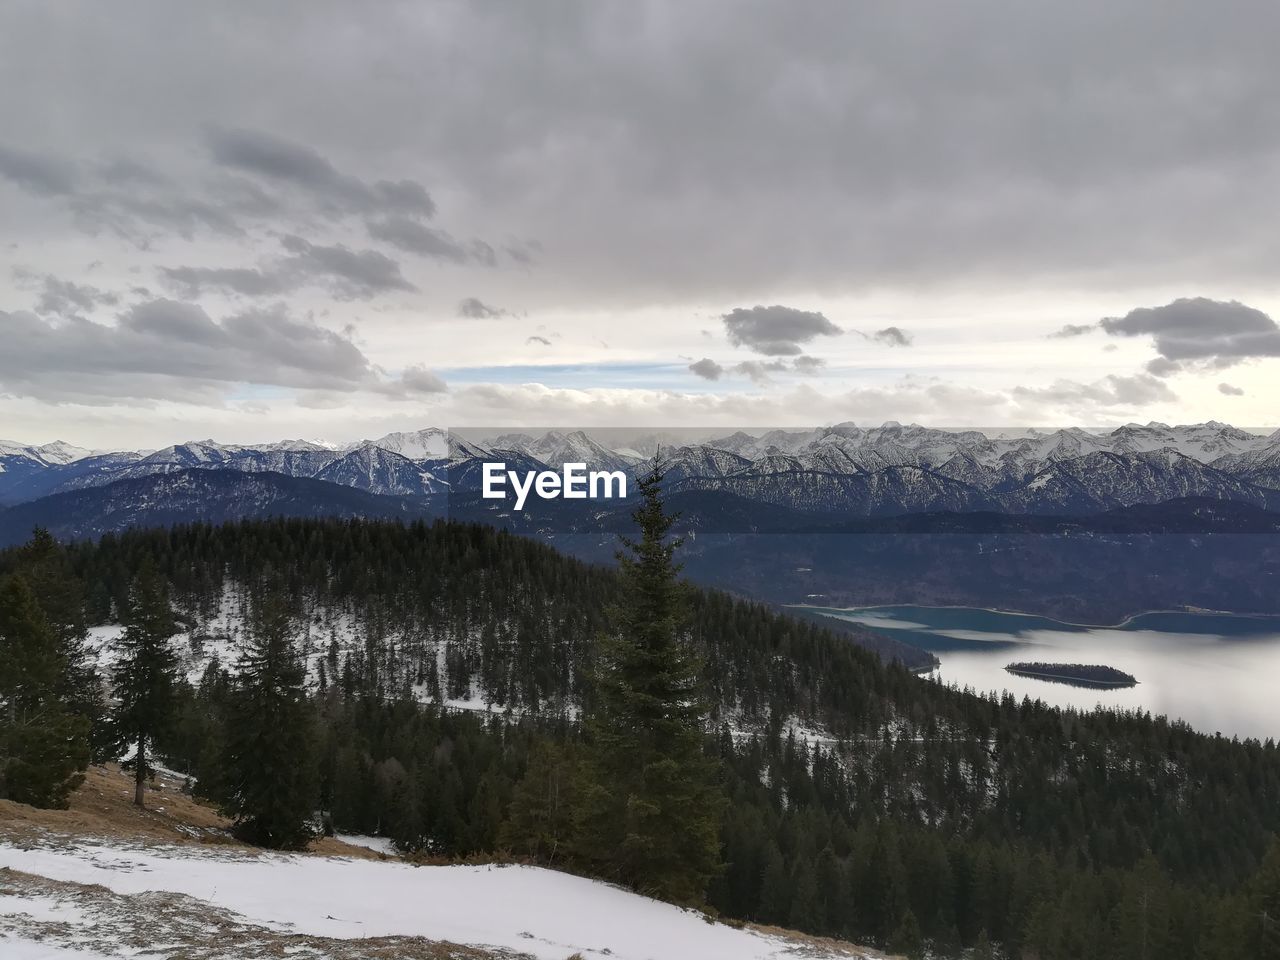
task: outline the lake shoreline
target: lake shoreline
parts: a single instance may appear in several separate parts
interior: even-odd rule
[[[936,610],[963,610],[1047,620],[1065,626],[1086,629],[1122,629],[1145,616],[1168,614],[1183,616],[1226,617],[1275,622],[1280,625],[1280,614],[1245,613],[1196,607],[1180,608],[1164,608],[1145,610],[1127,616],[1115,623],[1094,623],[1065,620],[1044,614],[1001,608],[954,604],[924,604],[904,602],[862,605],[847,607],[837,607],[798,603],[780,605],[786,608],[855,613],[905,607]]]

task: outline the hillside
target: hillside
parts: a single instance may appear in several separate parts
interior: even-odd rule
[[[725,870],[710,883],[706,900],[724,916],[884,946],[924,938],[948,958],[988,937],[1016,957],[1068,957],[1049,948],[1080,930],[1095,938],[1138,937],[1147,921],[1131,909],[1135,897],[1156,898],[1161,926],[1145,931],[1169,958],[1212,956],[1200,950],[1269,882],[1265,853],[1280,824],[1280,751],[1273,742],[1224,740],[1148,715],[1059,711],[1035,702],[987,699],[938,685],[885,662],[820,626],[714,592],[689,592],[688,641],[702,661],[701,684],[711,708],[703,750],[717,760],[728,805],[718,834]],[[556,867],[570,824],[544,799],[573,793],[582,710],[593,705],[593,654],[620,596],[618,572],[587,566],[531,541],[478,525],[279,520],[134,532],[54,550],[31,574],[52,589],[58,623],[82,617],[103,664],[109,666],[136,572],[150,567],[166,580],[182,632],[172,641],[183,668],[176,719],[153,744],[170,767],[192,773],[198,795],[223,802],[231,795],[220,747],[237,729],[236,663],[270,583],[287,591],[289,645],[305,666],[305,703],[319,808],[340,834],[380,835],[413,857],[490,858],[505,850]],[[0,553],[0,574],[28,568],[23,553]]]
[[[130,780],[114,768],[94,768],[66,811],[41,811],[0,800],[0,951],[7,960],[156,956],[200,960],[312,956],[329,960],[489,960],[493,958],[550,960],[605,955],[624,960],[773,960],[800,954],[819,960],[880,956],[847,944],[711,922],[696,914],[589,880],[532,866],[487,864],[412,865],[333,840],[318,840],[308,854],[267,854],[236,843],[226,834],[226,822],[209,808],[179,793],[177,781],[164,776],[149,792],[150,812],[132,808]]]

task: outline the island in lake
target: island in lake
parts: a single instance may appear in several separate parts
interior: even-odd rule
[[[1005,666],[1006,671],[1022,676],[1080,687],[1100,689],[1126,688],[1136,686],[1138,682],[1135,676],[1105,665],[1066,663],[1016,662]]]

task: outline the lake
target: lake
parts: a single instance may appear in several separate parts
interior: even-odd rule
[[[1009,692],[1020,698],[1025,695],[1056,705],[1090,709],[1097,705],[1120,709],[1138,709],[1182,719],[1203,732],[1262,739],[1280,737],[1280,618],[1207,613],[1159,612],[1140,615],[1113,627],[1069,624],[1038,616],[968,608],[884,606],[852,609],[810,608],[827,615],[853,621],[936,654],[941,666],[931,675],[943,682],[984,692]],[[1134,688],[1108,690],[1086,689],[1007,673],[1004,667],[1013,661],[1105,664],[1134,675],[1140,683]]]

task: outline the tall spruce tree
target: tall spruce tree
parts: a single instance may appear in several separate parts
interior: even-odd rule
[[[601,643],[597,658],[594,691],[586,728],[587,752],[581,778],[575,846],[579,856],[594,870],[646,894],[680,903],[700,904],[720,864],[719,824],[725,803],[717,763],[706,751],[706,706],[699,688],[699,662],[691,650],[687,634],[687,598],[673,556],[681,541],[668,536],[676,517],[665,512],[661,497],[662,470],[657,466],[639,482],[641,502],[633,517],[639,529],[639,540],[624,538],[619,556],[622,598],[611,611],[611,631]]]
[[[89,760],[88,721],[66,709],[62,696],[66,667],[55,632],[42,612],[32,590],[23,578],[11,575],[0,581],[0,797],[42,807],[65,808],[70,793],[81,781]]]
[[[299,849],[315,834],[311,824],[318,800],[318,776],[310,710],[305,687],[305,671],[292,640],[293,619],[282,593],[272,588],[253,605],[250,630],[239,658],[228,733],[229,748],[226,775],[229,779],[227,812],[234,817],[236,834],[249,842],[277,849]]]
[[[59,695],[67,712],[85,718],[90,724],[90,746],[95,759],[104,759],[111,746],[101,679],[89,648],[84,585],[73,573],[66,553],[47,529],[37,527],[29,541],[18,550],[19,568],[56,638],[62,663]]]
[[[144,785],[154,769],[147,748],[163,731],[173,714],[175,703],[174,689],[177,679],[177,658],[170,642],[178,630],[170,602],[167,584],[149,563],[139,573],[132,586],[124,631],[117,643],[119,655],[113,674],[117,702],[111,713],[115,744],[120,749],[136,744],[136,751],[131,763],[135,776],[135,805],[144,807]]]

